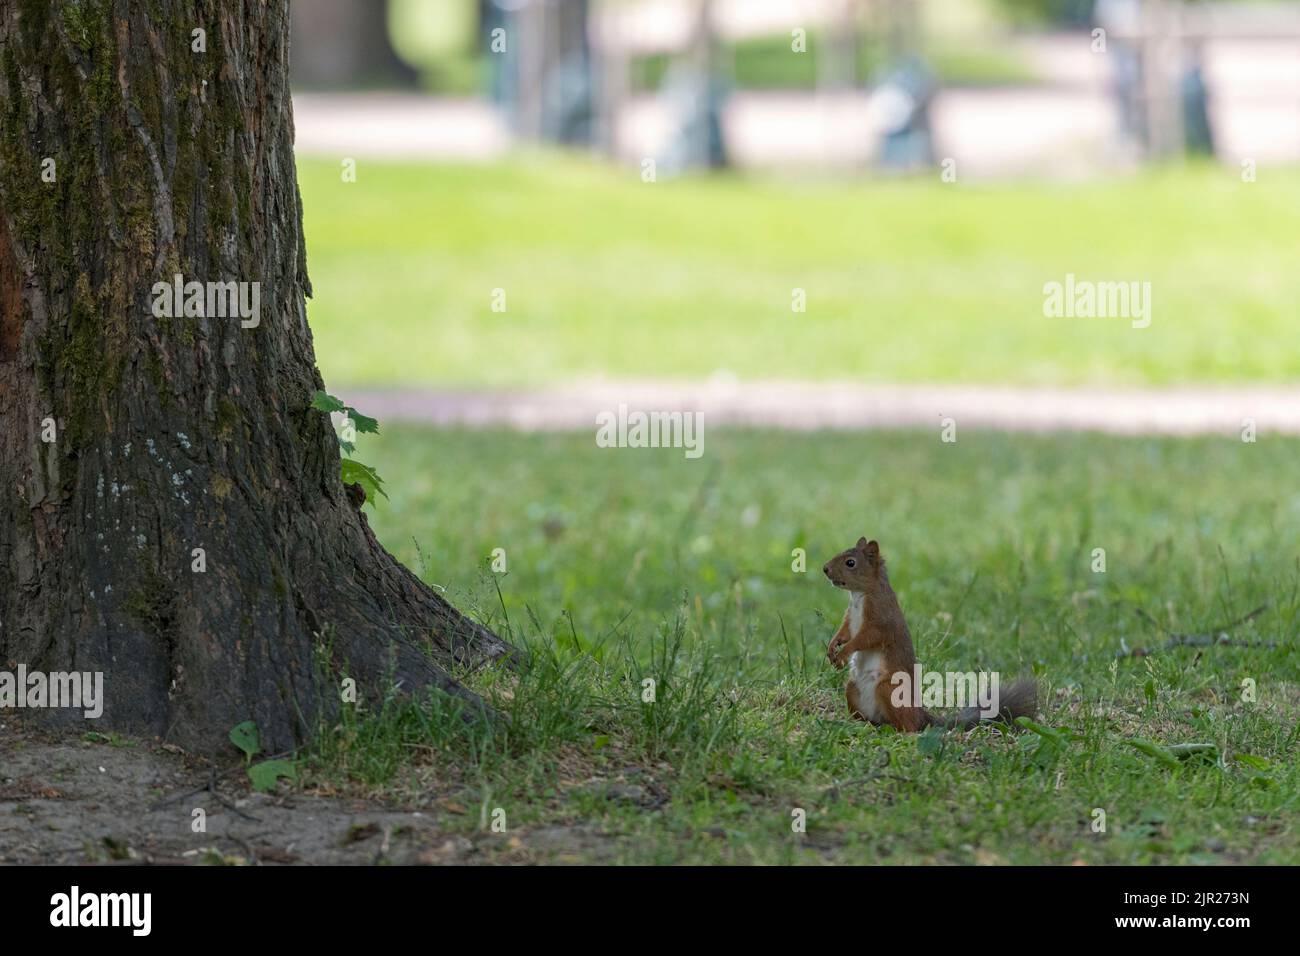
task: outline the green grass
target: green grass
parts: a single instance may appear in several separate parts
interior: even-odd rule
[[[1300,442],[1054,437],[966,432],[955,445],[915,432],[856,434],[709,432],[704,458],[690,462],[674,451],[596,449],[591,436],[387,429],[360,449],[387,477],[392,498],[371,515],[381,540],[458,604],[531,649],[531,661],[516,673],[491,668],[462,676],[503,715],[499,722],[465,727],[440,698],[424,708],[391,703],[365,721],[350,717],[319,745],[313,775],[439,811],[438,825],[473,837],[486,859],[517,859],[512,834],[569,833],[541,858],[668,862],[1296,863],[1299,859],[1300,664],[1295,641],[1300,589]],[[925,667],[1037,675],[1048,693],[1040,722],[1067,735],[1057,748],[1030,732],[901,736],[846,719],[840,675],[823,660],[825,645],[843,613],[844,597],[821,578],[820,564],[863,534],[879,538]],[[1159,647],[1171,633],[1206,631],[1268,602],[1267,611],[1233,630],[1233,638],[1277,646],[1182,648],[1116,660],[1121,647]],[[1127,742],[1214,743],[1226,759],[1168,767]],[[497,807],[507,814],[504,835],[482,829]],[[505,549],[507,574],[487,570],[494,548]],[[807,573],[791,570],[792,549],[807,549]],[[807,811],[807,833],[791,833],[792,810]],[[1245,678],[1257,682],[1258,702],[1240,700]],[[641,701],[644,678],[658,682],[655,703]],[[1106,573],[1090,569],[1096,547],[1106,548]],[[1104,835],[1089,829],[1097,807],[1108,816]]]
[[[577,377],[701,378],[723,370],[743,378],[836,379],[1067,384],[1285,381],[1300,375],[1295,333],[1300,313],[1300,273],[1293,267],[1300,174],[1263,169],[1258,183],[1242,183],[1232,168],[1197,167],[1090,184],[977,186],[936,181],[778,181],[731,176],[642,183],[637,170],[605,167],[574,158],[533,157],[501,165],[459,166],[360,164],[356,183],[342,183],[335,162],[300,163],[309,267],[315,291],[309,313],[326,382],[334,389],[361,385],[490,386],[562,382]],[[1069,274],[1092,281],[1150,281],[1153,324],[1134,330],[1127,319],[1045,319],[1042,287]],[[807,312],[790,310],[794,288],[806,289]],[[505,289],[507,312],[492,312],[492,294]]]

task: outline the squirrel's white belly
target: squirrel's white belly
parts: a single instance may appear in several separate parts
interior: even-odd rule
[[[877,685],[885,676],[885,667],[882,653],[875,651],[855,651],[849,658],[850,678],[856,685],[858,692],[858,709],[867,720],[877,723],[884,718],[879,709],[876,694]]]

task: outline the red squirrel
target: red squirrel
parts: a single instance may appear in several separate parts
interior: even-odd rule
[[[931,725],[965,728],[977,725],[982,720],[980,708],[970,707],[951,717],[938,717],[913,702],[912,694],[905,695],[909,702],[899,706],[892,698],[896,689],[892,676],[901,673],[913,679],[916,656],[903,612],[889,582],[878,543],[862,537],[854,547],[835,556],[822,568],[832,585],[850,592],[849,606],[842,623],[829,644],[827,657],[838,669],[848,664],[851,671],[845,694],[851,716],[879,725],[888,724],[903,732],[917,732]],[[1031,679],[1012,683],[999,696],[997,718],[983,718],[1009,721],[1019,716],[1032,716],[1036,710],[1037,686]]]

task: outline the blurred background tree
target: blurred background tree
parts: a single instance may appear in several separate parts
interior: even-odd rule
[[[414,87],[419,75],[418,69],[397,53],[391,41],[390,0],[358,3],[353,0],[311,0],[307,3],[291,3],[291,32],[293,47],[291,62],[291,80],[294,84],[318,88],[397,87]]]

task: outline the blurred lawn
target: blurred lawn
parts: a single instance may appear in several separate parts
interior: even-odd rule
[[[792,54],[790,33],[748,38],[721,45],[717,55],[729,68],[725,75],[729,88],[747,90],[813,90],[818,86],[819,54],[827,48],[829,37],[815,31],[807,36],[807,55]],[[926,44],[925,59],[941,87],[1025,84],[1039,79],[1026,63],[993,42],[931,40]],[[864,85],[881,81],[890,71],[890,61],[879,37],[865,36],[860,41],[855,61],[851,64],[854,82]],[[661,89],[673,63],[682,59],[664,52],[632,58],[630,65],[632,87],[641,90]]]
[[[514,620],[523,620],[525,605],[569,635],[560,613],[572,614],[580,634],[598,635],[631,611],[627,629],[651,631],[688,597],[700,636],[721,652],[774,657],[778,614],[815,644],[830,637],[818,615],[837,626],[845,599],[821,579],[820,565],[862,535],[879,537],[916,632],[934,636],[939,611],[959,615],[944,656],[992,661],[1052,659],[1069,667],[1069,654],[1115,650],[1121,637],[1134,644],[1153,636],[1132,609],[1140,604],[1175,629],[1196,629],[1271,599],[1283,602],[1257,624],[1277,638],[1295,634],[1300,495],[1291,480],[1300,470],[1300,441],[1273,437],[1248,445],[1231,438],[1133,439],[1091,435],[1044,436],[974,431],[952,444],[928,432],[801,433],[730,430],[708,432],[703,459],[687,460],[679,449],[598,449],[589,433],[546,434],[382,426],[381,436],[364,436],[358,454],[385,476],[391,498],[366,511],[380,538],[401,560],[488,616],[498,613],[497,582]],[[506,549],[509,575],[495,579],[485,569],[493,548]],[[808,573],[791,573],[791,549],[806,548]],[[1107,549],[1107,574],[1089,570],[1094,547]],[[1288,676],[1300,677],[1294,658]]]
[[[460,166],[360,163],[357,183],[343,183],[336,162],[304,159],[299,165],[310,271],[316,295],[308,306],[319,360],[329,386],[536,384],[589,376],[696,378],[723,371],[744,377],[1067,384],[1071,383],[1284,380],[1300,376],[1300,271],[1296,263],[1300,173],[1264,170],[1258,183],[1242,184],[1232,168],[1199,167],[1085,185],[961,185],[930,180],[793,182],[733,177],[641,183],[637,170],[600,166],[582,159],[531,156],[504,165]],[[1069,274],[1098,281],[1151,281],[1154,316],[1150,328],[1135,331],[1125,319],[1050,319],[1042,316],[1043,285]],[[491,312],[492,289],[506,290],[508,312]],[[807,313],[790,310],[795,287],[807,290]]]

